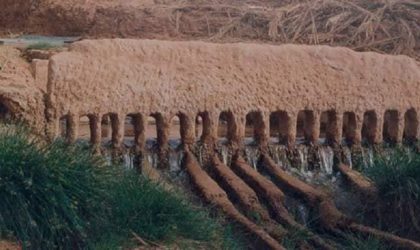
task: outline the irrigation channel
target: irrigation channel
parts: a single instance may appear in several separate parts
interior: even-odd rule
[[[149,120],[145,129],[146,146],[141,157],[134,152],[134,138],[130,120],[126,122],[126,131],[123,144],[125,149],[116,154],[112,149],[111,129],[107,121],[102,124],[103,145],[102,152],[109,161],[120,161],[128,168],[143,169],[147,166],[159,171],[163,177],[176,185],[184,187],[197,194],[202,200],[223,211],[225,215],[242,225],[255,238],[256,246],[269,249],[282,249],[281,243],[289,230],[309,232],[310,237],[304,241],[308,248],[335,249],[340,248],[334,237],[340,237],[343,232],[351,232],[364,237],[376,237],[390,245],[394,249],[420,249],[419,243],[374,228],[375,220],[368,217],[373,207],[375,188],[362,173],[373,164],[374,154],[379,152],[383,154],[396,149],[391,146],[377,146],[349,147],[343,142],[341,146],[333,147],[326,145],[322,139],[316,146],[306,144],[301,138],[295,147],[289,148],[272,138],[266,151],[262,152],[251,137],[252,133],[247,130],[243,148],[240,152],[234,154],[226,138],[220,137],[211,154],[198,139],[193,148],[185,151],[179,135],[179,121],[173,122],[169,137],[169,146],[165,154],[167,167],[163,169],[160,165],[162,155],[157,144],[154,120]],[[81,121],[79,141],[89,141],[89,121]],[[404,146],[404,150],[409,154],[415,154],[417,149],[411,146]],[[198,138],[201,132],[198,128],[196,132]]]

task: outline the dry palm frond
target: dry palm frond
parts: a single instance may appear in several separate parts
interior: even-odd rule
[[[269,40],[273,42],[280,43],[327,44],[329,45],[345,46],[362,51],[376,51],[391,54],[405,54],[420,59],[420,2],[415,0],[375,0],[371,1],[359,0],[316,0],[312,1],[297,1],[278,8],[274,8],[270,11],[243,9],[243,16],[221,27],[218,34],[214,38],[221,39],[236,38],[246,36],[254,38],[259,34],[258,40]],[[252,29],[253,35],[249,35],[250,23],[253,23]],[[250,22],[249,18],[254,18],[256,22]]]

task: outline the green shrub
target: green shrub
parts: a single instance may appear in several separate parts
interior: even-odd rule
[[[52,144],[44,145],[35,139],[31,139],[25,129],[13,127],[6,128],[2,126],[0,134],[0,195],[1,199],[0,206],[0,232],[4,234],[11,233],[22,242],[22,246],[34,249],[49,249],[58,247],[65,248],[81,248],[87,240],[86,229],[88,225],[88,220],[96,215],[104,198],[103,187],[99,178],[104,174],[96,166],[100,165],[99,159],[90,156],[89,152],[80,150],[76,147],[67,146],[62,142],[58,141]]]
[[[182,239],[198,241],[213,248],[239,249],[243,246],[237,242],[229,227],[224,228],[217,220],[210,218],[208,211],[193,205],[180,193],[165,190],[162,186],[121,167],[108,166],[101,158],[95,157],[82,145],[68,145],[61,141],[57,141],[51,144],[44,144],[32,136],[23,128],[12,126],[7,127],[0,125],[0,237],[15,237],[26,249],[117,249],[130,243],[133,235],[137,235],[148,241],[172,242]]]
[[[108,203],[110,213],[106,220],[97,221],[95,228],[103,228],[105,231],[96,232],[100,238],[99,241],[103,240],[107,241],[108,236],[104,237],[100,237],[100,235],[120,235],[120,240],[135,233],[145,239],[153,241],[162,241],[172,242],[178,239],[190,239],[198,241],[209,242],[220,236],[219,232],[223,230],[219,224],[209,217],[209,213],[204,209],[200,207],[195,207],[182,195],[174,190],[170,192],[166,190],[161,186],[143,177],[141,177],[130,171],[128,171],[118,176],[108,190],[111,198]],[[111,242],[119,239],[119,237],[110,240]]]
[[[347,233],[341,241],[342,249],[347,250],[391,250],[391,246],[390,248],[385,242],[383,242],[376,238],[372,237],[363,237],[359,235],[355,234]]]
[[[32,44],[28,46],[27,45],[27,49],[32,50],[46,50],[56,48],[59,46],[55,45],[45,42],[39,42],[37,43]]]
[[[388,230],[397,231],[404,235],[411,235],[419,237],[420,233],[420,154],[401,149],[396,149],[392,151],[388,150],[384,153],[375,157],[373,166],[365,169],[365,174],[374,181],[378,188],[380,196],[379,208],[381,221],[380,224]]]

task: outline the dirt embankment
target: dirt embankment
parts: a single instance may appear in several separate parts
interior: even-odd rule
[[[170,0],[65,0],[5,0],[5,8],[0,9],[0,33],[33,33],[53,35],[80,35],[92,38],[102,37],[141,38],[179,40],[202,40],[218,42],[253,41],[278,44],[283,43],[322,44],[348,47],[361,51],[375,51],[393,54],[404,54],[420,59],[420,6],[417,0],[388,1],[384,0],[367,1],[361,0],[342,1],[336,0],[319,0],[311,1],[289,0],[282,1],[266,0],[262,1],[218,0],[210,1]]]
[[[2,106],[0,115],[10,115],[15,118],[31,121],[31,126],[36,129],[42,130],[44,123],[44,94],[42,90],[42,86],[37,86],[37,82],[34,76],[35,74],[34,68],[29,64],[20,56],[21,52],[16,49],[8,47],[0,47],[0,102]]]

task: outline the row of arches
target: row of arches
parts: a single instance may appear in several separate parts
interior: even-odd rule
[[[372,110],[368,110],[361,115],[353,112],[338,113],[334,110],[330,110],[319,113],[311,110],[303,110],[295,114],[291,114],[286,111],[277,111],[270,113],[268,117],[264,117],[263,113],[258,111],[249,112],[243,120],[230,111],[224,111],[214,118],[207,112],[201,112],[194,116],[180,113],[168,120],[161,113],[156,113],[146,116],[139,114],[120,115],[113,113],[102,115],[88,115],[80,116],[68,114],[61,118],[59,134],[71,140],[83,139],[90,140],[93,144],[97,144],[109,141],[118,146],[123,143],[129,145],[142,145],[150,140],[154,140],[160,145],[167,143],[172,140],[178,140],[184,143],[193,143],[197,140],[203,140],[210,137],[222,138],[226,141],[236,141],[249,138],[258,143],[270,142],[285,144],[292,144],[300,141],[306,143],[310,142],[315,143],[319,142],[328,144],[337,143],[355,144],[364,142],[372,144],[381,142],[396,143],[403,141],[414,143],[418,138],[419,123],[417,113],[413,108],[402,113],[397,110],[386,110],[384,114],[379,114]]]

